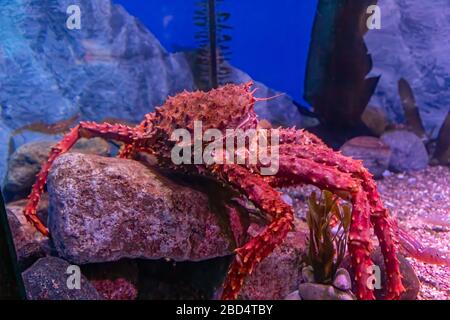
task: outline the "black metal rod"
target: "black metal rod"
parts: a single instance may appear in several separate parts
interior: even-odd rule
[[[211,66],[210,74],[211,88],[218,88],[218,76],[217,53],[217,27],[216,8],[216,4],[215,0],[208,0],[208,15],[209,23],[210,57],[210,68]]]

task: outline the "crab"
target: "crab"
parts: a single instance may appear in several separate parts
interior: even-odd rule
[[[261,211],[270,218],[270,222],[262,232],[237,249],[223,286],[221,299],[236,299],[247,275],[251,274],[255,267],[279,245],[293,228],[294,216],[293,208],[284,201],[278,188],[310,184],[324,190],[328,190],[352,203],[351,225],[348,236],[348,251],[355,277],[355,292],[358,299],[367,300],[376,299],[370,284],[373,266],[370,256],[372,249],[372,228],[379,241],[386,268],[386,299],[398,299],[404,290],[393,229],[393,223],[388,211],[383,205],[372,176],[360,161],[347,157],[329,148],[317,137],[306,131],[293,128],[279,128],[279,171],[273,176],[262,176],[258,170],[260,165],[236,164],[208,164],[175,165],[171,160],[171,151],[175,143],[171,136],[175,129],[184,128],[192,132],[195,120],[202,121],[203,130],[217,129],[224,133],[228,128],[257,129],[259,121],[253,106],[261,99],[256,98],[251,83],[236,85],[232,83],[210,91],[184,92],[169,98],[164,104],[145,116],[144,121],[135,127],[117,124],[81,122],[67,133],[51,150],[47,161],[42,167],[24,209],[24,215],[42,234],[48,236],[50,232],[38,217],[36,211],[50,168],[57,157],[66,152],[81,138],[99,137],[124,143],[118,157],[133,158],[140,152],[150,153],[156,157],[159,166],[172,170],[197,173],[211,177],[239,191]]]

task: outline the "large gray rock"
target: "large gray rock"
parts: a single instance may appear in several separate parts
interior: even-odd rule
[[[174,183],[135,161],[72,153],[63,155],[56,160],[49,176],[48,189],[50,205],[49,214],[49,227],[55,247],[59,255],[69,261],[80,264],[113,261],[123,258],[140,258],[153,259],[168,258],[178,261],[198,261],[231,254],[235,243],[227,228],[227,217],[210,210],[208,197],[203,193]]]
[[[390,169],[397,172],[404,172],[424,169],[428,166],[429,158],[426,148],[420,138],[413,133],[405,130],[395,130],[387,132],[381,136],[381,141],[388,146],[389,146],[392,152],[389,163]]]
[[[106,117],[111,117],[134,121],[139,121],[157,105],[162,104],[167,96],[193,87],[191,72],[185,61],[178,55],[172,55],[164,50],[157,39],[136,19],[125,11],[121,6],[112,4],[110,0],[63,0],[45,1],[23,0],[4,0],[0,5],[2,24],[0,31],[0,82],[2,86],[0,93],[0,104],[2,108],[2,117],[8,126],[15,128],[39,121],[51,123],[66,119],[78,113],[84,118],[99,121]],[[69,5],[79,5],[81,12],[81,30],[68,30],[66,23],[68,16],[66,12]]]
[[[450,29],[450,5],[448,0],[425,1],[419,0],[379,0],[377,4],[381,10],[381,30],[370,30],[365,38],[370,53],[373,59],[373,74],[382,76],[370,104],[384,109],[390,118],[398,122],[403,120],[403,110],[398,92],[398,79],[403,78],[409,82],[413,90],[427,133],[436,136],[450,108],[450,43],[449,39]]]
[[[93,286],[81,273],[80,277],[80,289],[69,288],[68,283],[68,277],[72,274],[69,268],[70,264],[64,260],[54,257],[48,257],[40,259],[22,274],[27,297],[30,300],[99,300],[101,297]]]
[[[5,181],[3,191],[8,199],[20,198],[26,196],[29,192],[36,179],[36,175],[40,170],[44,162],[48,160],[48,155],[55,142],[45,141],[39,141],[25,144],[18,148],[10,157],[8,165],[8,170]],[[80,139],[73,147],[70,152],[86,153],[107,156],[110,154],[110,146],[106,141],[100,138],[92,139]]]

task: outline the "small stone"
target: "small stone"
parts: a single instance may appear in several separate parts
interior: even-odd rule
[[[304,283],[300,284],[298,292],[302,300],[355,300],[354,296],[351,292],[347,292],[339,290],[330,285],[319,284],[313,283]]]
[[[384,176],[382,177],[388,177],[392,175],[392,172],[388,171],[390,170],[385,170],[382,175]]]
[[[293,205],[293,199],[287,194],[283,194],[282,197],[283,201],[287,204],[291,206]]]
[[[292,292],[288,295],[286,296],[284,300],[302,300],[299,294],[299,291],[297,290],[293,292]]]
[[[398,258],[400,263],[400,269],[402,277],[402,281],[406,291],[401,294],[400,300],[416,300],[421,285],[419,280],[413,267],[409,262],[402,254],[398,254]],[[375,290],[375,295],[378,301],[384,299],[386,294],[385,290],[386,276],[383,256],[380,249],[378,248],[371,254],[371,258],[374,264],[380,267],[382,288],[378,290]],[[342,266],[350,270],[350,275],[353,280],[355,276],[350,268],[350,260],[347,256],[343,261]]]
[[[362,114],[361,119],[366,126],[371,130],[371,132],[378,136],[382,135],[388,125],[388,118],[385,111],[381,108],[378,108],[374,106],[368,105]]]
[[[404,130],[394,130],[386,133],[381,136],[381,141],[382,141],[391,148],[392,152],[389,163],[389,168],[394,171],[399,172],[404,172],[420,170],[426,168],[429,162],[429,157],[424,144],[418,136],[411,132]]]
[[[307,266],[302,269],[302,277],[304,282],[307,283],[313,283],[315,282],[314,271],[312,266]]]
[[[337,270],[333,283],[333,286],[336,288],[344,291],[351,290],[351,280],[350,275],[346,269],[341,268]]]
[[[50,254],[52,245],[50,239],[43,236],[28,222],[23,214],[23,209],[26,203],[26,199],[10,203],[6,207],[7,211],[7,215],[12,235],[17,257],[17,261],[20,269],[24,270],[33,264],[38,259]],[[45,193],[38,207],[38,215],[45,224],[48,210],[48,199]]]
[[[99,300],[101,297],[94,287],[88,281],[83,274],[80,274],[80,289],[70,288],[67,286],[69,274],[67,273],[70,265],[69,263],[61,259],[54,257],[48,257],[40,259],[24,272],[22,274],[27,297],[30,300]]]

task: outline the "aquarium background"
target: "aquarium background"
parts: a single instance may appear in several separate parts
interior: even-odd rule
[[[28,299],[216,299],[235,248],[261,231],[261,220],[241,216],[234,210],[256,213],[252,203],[235,201],[228,189],[211,181],[163,173],[154,168],[153,158],[140,155],[138,162],[117,159],[120,143],[99,138],[80,141],[52,171],[52,178],[37,211],[40,218],[50,226],[52,239],[44,237],[27,222],[22,213],[32,186],[53,145],[80,121],[95,121],[134,126],[168,98],[184,91],[209,90],[202,85],[204,75],[198,72],[201,47],[195,37],[199,30],[194,21],[196,3],[207,0],[0,0],[0,184],[6,207],[6,214],[17,254],[17,267],[23,276]],[[259,102],[254,107],[262,126],[304,129],[315,134],[335,151],[362,161],[376,181],[382,200],[420,253],[402,250],[402,271],[408,287],[402,299],[450,299],[449,223],[450,175],[450,4],[448,0],[423,1],[419,0],[217,0],[219,11],[228,13],[229,56],[223,64],[227,72],[220,84],[253,82]],[[295,293],[305,281],[302,271],[310,226],[306,225],[307,202],[315,188],[283,188],[283,200],[294,207],[296,227],[282,247],[261,264],[247,283],[239,299],[272,299],[299,298]],[[81,265],[83,291],[66,290],[66,271],[72,264]],[[81,29],[69,29],[67,7],[78,5],[81,11]],[[380,11],[380,29],[367,29],[368,7],[377,4]],[[373,259],[380,262],[380,255],[375,251]],[[351,281],[344,271],[347,289]],[[344,297],[353,298],[346,288]]]
[[[309,105],[303,99],[304,77],[311,33],[315,12],[317,5],[317,0],[286,0],[282,1],[266,0],[255,2],[251,0],[237,1],[225,1],[220,5],[220,9],[231,14],[229,22],[233,29],[229,32],[233,38],[231,43],[232,49],[231,64],[245,71],[253,78],[264,83],[275,90],[285,92],[304,105]],[[196,8],[195,1],[176,0],[172,1],[137,1],[117,0],[113,2],[123,5],[132,14],[140,19],[155,35],[166,49],[171,52],[196,49],[198,45],[195,41],[194,34],[198,31],[191,17],[187,12],[194,12]]]

